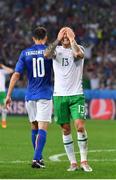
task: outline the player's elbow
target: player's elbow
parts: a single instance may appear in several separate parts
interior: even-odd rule
[[[49,59],[50,58],[51,58],[49,53],[47,51],[45,52],[44,53],[44,57]]]
[[[54,56],[48,52],[45,52],[44,55],[45,58],[50,59],[54,58]]]
[[[82,51],[78,51],[80,52],[75,52],[74,57],[75,55],[75,58],[79,59],[83,59],[84,57],[84,52]]]
[[[18,81],[20,78],[20,73],[16,72],[14,72],[11,79],[13,80],[11,81]]]
[[[43,52],[45,53],[43,54],[45,58],[48,58],[48,53],[47,52]]]

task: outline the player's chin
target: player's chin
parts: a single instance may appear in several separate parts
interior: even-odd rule
[[[70,45],[70,41],[63,41],[62,44],[65,45]]]

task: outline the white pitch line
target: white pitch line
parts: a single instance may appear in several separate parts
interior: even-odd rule
[[[62,153],[60,154],[56,154],[49,157],[50,160],[55,162],[58,161],[56,162],[65,161],[67,160],[61,160],[60,157],[65,156],[66,156],[66,153]],[[100,149],[102,150],[99,149],[97,150],[91,150],[87,152],[90,153],[94,153],[107,152],[116,152],[116,149]],[[110,160],[112,159],[92,159],[90,160],[89,158],[89,161],[116,161],[116,159]],[[79,152],[74,152],[77,154],[79,154]]]
[[[17,160],[15,161],[0,161],[0,164],[7,164],[5,163],[10,164],[31,164],[31,161],[25,161]],[[89,162],[116,162],[116,159],[89,159]],[[68,160],[61,160],[58,162],[68,162]],[[47,162],[49,161],[44,161]],[[52,160],[52,162],[53,162],[53,161]],[[55,161],[54,160],[54,162],[55,162]]]
[[[27,164],[32,162],[30,161],[26,160],[28,161],[24,160],[26,161],[22,160],[15,160],[9,161],[5,160],[7,161],[0,161],[0,164],[6,164],[4,163],[11,164]]]
[[[116,162],[116,159],[89,159],[89,162]],[[61,161],[57,161],[58,162],[69,162],[69,160],[59,160]],[[52,161],[52,162],[56,162],[56,161]]]
[[[89,159],[89,161],[96,162],[116,162],[116,159]]]
[[[30,160],[31,161],[27,160],[13,160],[9,161],[5,160],[4,161],[2,160],[1,159],[0,164],[6,164],[4,163],[11,164],[31,164],[33,162]],[[47,162],[49,161],[44,161]]]
[[[9,161],[5,160],[7,161],[0,161],[0,164],[6,164],[4,163],[11,164],[31,164],[31,161],[27,160],[13,160]],[[49,157],[49,160],[53,162],[57,162],[55,161],[60,162],[65,162],[69,160],[61,160],[60,157],[65,156],[66,156],[66,153],[62,153],[60,154],[56,154]],[[87,152],[92,153],[108,152],[116,152],[116,149],[100,149],[102,150],[99,149],[97,150],[91,150]],[[116,162],[116,159],[89,159],[89,161],[96,162]],[[79,152],[74,152],[77,154],[79,154]],[[44,161],[47,162],[49,161]]]

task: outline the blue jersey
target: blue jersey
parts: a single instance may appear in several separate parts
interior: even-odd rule
[[[28,83],[27,90],[25,98],[25,100],[35,100],[44,99],[48,99],[48,100],[52,98],[52,93],[53,95],[52,88],[51,79],[52,61],[51,59],[48,59],[43,56],[43,53],[46,48],[46,46],[44,45],[34,45],[22,51],[15,68],[15,72],[22,74],[26,68],[27,73]]]

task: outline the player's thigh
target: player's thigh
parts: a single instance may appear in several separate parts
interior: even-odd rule
[[[75,120],[79,119],[84,120],[86,119],[85,108],[85,99],[84,95],[77,95],[75,96],[70,96],[70,110],[72,119]]]
[[[46,131],[48,130],[49,122],[47,121],[48,122],[43,121],[39,121],[38,124],[39,129],[42,129]]]
[[[25,104],[26,109],[28,114],[29,120],[30,122],[34,122],[36,119],[37,108],[36,107],[36,101],[26,101]]]
[[[41,122],[51,122],[52,110],[53,109],[52,100],[42,99],[40,100],[38,100],[36,106],[37,110],[36,117],[36,121]]]
[[[62,124],[69,123],[70,121],[70,113],[68,105],[68,97],[60,96],[54,96],[54,111],[55,119],[56,123],[61,125]]]

